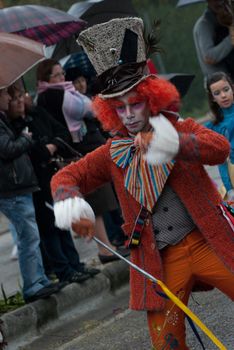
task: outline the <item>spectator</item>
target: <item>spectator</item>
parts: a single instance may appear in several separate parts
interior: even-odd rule
[[[81,282],[98,273],[99,269],[89,268],[80,262],[78,253],[74,245],[70,232],[58,229],[54,224],[54,215],[52,211],[46,207],[46,203],[52,204],[52,199],[50,189],[50,180],[57,170],[52,160],[58,153],[65,157],[69,154],[59,139],[70,142],[70,135],[64,127],[53,118],[41,107],[34,107],[25,114],[24,93],[15,83],[8,89],[11,99],[9,106],[8,116],[17,132],[19,134],[26,128],[31,132],[34,143],[30,151],[31,160],[36,174],[39,181],[40,191],[33,194],[36,217],[41,239],[42,246],[49,260],[52,270],[61,281],[74,282]]]
[[[35,175],[29,158],[27,152],[32,147],[32,142],[30,134],[24,132],[16,136],[12,128],[6,115],[11,98],[6,89],[0,89],[0,185],[0,209],[5,216],[12,222],[16,229],[17,233],[18,254],[20,269],[23,281],[23,296],[26,302],[30,302],[38,299],[47,297],[59,291],[61,285],[57,284],[51,284],[45,274],[44,270],[39,246],[40,242],[38,228],[36,222],[34,208],[32,198],[32,193],[38,190],[37,180]]]
[[[234,200],[234,192],[233,185],[231,180],[229,171],[230,167],[229,163],[234,164],[234,97],[234,93],[233,84],[231,79],[226,73],[222,72],[216,72],[208,77],[206,85],[208,97],[209,106],[213,115],[213,120],[205,125],[211,129],[226,137],[230,143],[231,147],[230,158],[227,159],[223,164],[219,165],[219,169],[221,177],[227,193],[227,199]]]
[[[98,128],[92,113],[91,104],[91,100],[86,96],[81,94],[76,90],[71,82],[65,82],[65,73],[59,63],[52,59],[48,59],[41,62],[38,66],[37,72],[38,90],[38,105],[46,109],[52,116],[69,130],[73,141],[73,147],[83,155],[88,153],[106,142]],[[96,217],[96,236],[102,241],[114,249],[117,249],[109,241],[102,216],[105,212],[113,210],[118,207],[117,201],[110,184],[106,184],[87,196],[87,200],[93,206]],[[114,255],[98,244],[99,254],[99,258],[102,263],[106,263],[118,259],[118,257]],[[121,250],[122,254],[126,255],[130,254],[125,250]]]
[[[208,7],[194,25],[193,33],[195,46],[200,66],[204,76],[205,77],[214,72],[219,71],[223,71],[230,75],[233,80],[234,78],[234,54],[233,39],[234,35],[233,26],[231,26],[231,21],[226,13],[221,1],[208,0]]]
[[[73,84],[76,90],[80,92],[80,93],[84,95],[88,95],[88,79],[82,72],[78,67],[74,67],[66,70],[66,81],[72,81]]]

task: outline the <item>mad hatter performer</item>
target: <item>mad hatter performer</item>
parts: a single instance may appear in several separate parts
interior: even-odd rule
[[[220,196],[203,167],[204,164],[214,165],[223,163],[229,154],[229,145],[224,137],[195,123],[192,119],[180,120],[167,109],[179,99],[178,91],[170,82],[146,74],[146,49],[143,37],[143,21],[138,18],[123,18],[96,25],[82,32],[79,37],[79,43],[83,46],[98,74],[100,93],[94,100],[93,107],[104,128],[116,135],[102,146],[75,163],[68,166],[55,175],[52,181],[52,190],[55,202],[54,206],[57,225],[63,229],[71,227],[80,235],[93,237],[94,233],[94,215],[91,207],[84,201],[83,196],[107,182],[113,181],[122,210],[125,222],[123,226],[131,251],[131,261],[161,281],[186,304],[192,289],[205,282],[209,286],[218,288],[231,298],[234,299],[234,232],[223,214],[225,209],[222,205]],[[131,292],[130,306],[133,310],[147,310],[149,329],[153,345],[158,350],[164,349],[166,344],[168,349],[188,349],[185,342],[184,314],[172,301],[164,299],[158,294],[159,286],[153,287],[151,282],[133,268],[130,275]]]

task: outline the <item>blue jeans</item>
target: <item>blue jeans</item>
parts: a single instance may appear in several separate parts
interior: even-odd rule
[[[35,217],[35,213],[31,194],[27,194],[25,195],[20,195],[8,198],[0,198],[0,210],[12,223],[14,225],[17,232],[17,238],[18,254],[20,269],[23,281],[23,293],[24,299],[31,296],[50,283],[44,272],[40,249],[39,247],[40,241],[38,229]]]

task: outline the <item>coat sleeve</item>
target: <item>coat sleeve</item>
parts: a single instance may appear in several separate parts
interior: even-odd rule
[[[50,114],[43,108],[39,106],[37,106],[37,110],[36,111],[38,115],[42,122],[44,121],[44,124],[50,129],[53,136],[48,142],[49,143],[56,145],[58,149],[58,153],[65,152],[65,156],[70,153],[66,147],[59,139],[66,142],[68,145],[72,146],[72,140],[70,134],[67,130],[65,126],[64,126],[59,122]]]
[[[87,154],[87,155],[77,162],[71,164],[67,166],[54,175],[51,182],[51,188],[53,197],[55,202],[57,202],[68,198],[81,197],[93,191],[107,182],[111,182],[111,173],[110,169],[111,163],[111,159],[109,153],[110,141],[108,143]]]
[[[230,149],[230,145],[227,139],[223,136],[195,122],[193,119],[190,118],[182,122],[179,122],[176,128],[179,134],[179,151],[176,158],[182,160],[192,162],[196,162],[207,165],[213,165],[222,164],[226,159],[229,155]]]
[[[201,18],[196,23],[193,31],[195,44],[199,51],[201,56],[202,60],[206,62],[207,60],[213,63],[211,64],[216,64],[220,62],[231,52],[233,48],[229,34],[219,43],[215,44],[214,40],[215,34],[215,24],[205,19]]]
[[[2,121],[0,124],[0,157],[5,160],[10,159],[8,160],[17,158],[24,153],[29,150],[32,146],[32,141],[27,136],[21,135],[16,139],[11,138],[6,129],[6,127],[4,127]]]

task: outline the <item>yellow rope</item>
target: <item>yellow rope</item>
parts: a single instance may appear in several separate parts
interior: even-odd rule
[[[158,280],[157,281],[158,285],[161,287],[164,292],[179,308],[183,310],[185,314],[189,316],[200,328],[213,342],[220,350],[227,350],[227,349],[219,340],[203,323],[187,306],[170,291],[162,281]]]

